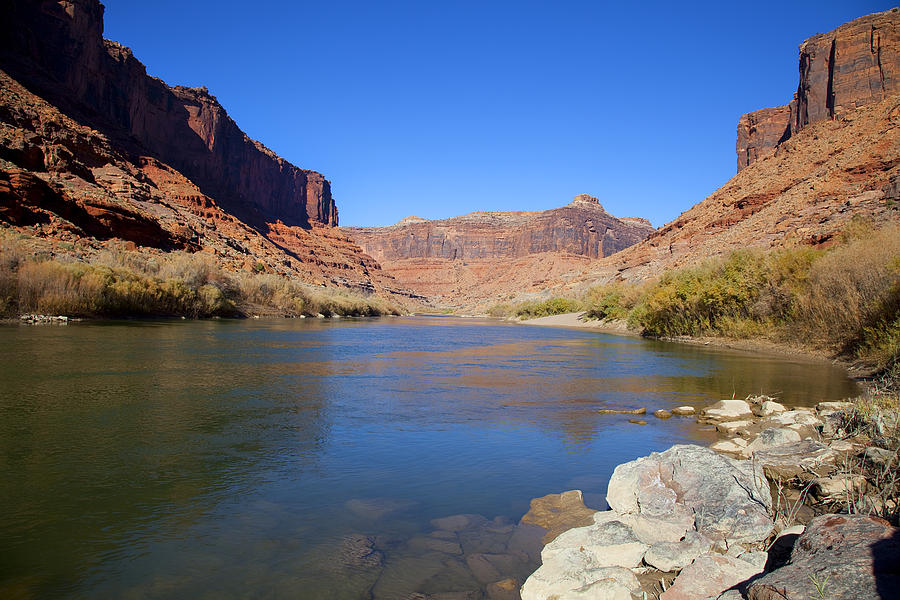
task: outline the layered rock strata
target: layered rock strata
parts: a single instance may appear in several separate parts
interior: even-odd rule
[[[308,227],[311,223],[337,225],[337,212],[328,183],[320,173],[297,168],[245,135],[206,88],[169,87],[159,79],[147,75],[145,68],[126,47],[102,37],[103,6],[97,0],[45,1],[37,2],[17,2],[7,9],[0,30],[0,60],[9,74],[80,121],[110,136],[114,142],[130,151],[153,156],[177,169],[226,209],[247,221],[259,220]]]
[[[337,211],[328,181],[319,173],[295,167],[243,133],[206,88],[171,87],[147,74],[144,66],[122,45],[102,38],[103,6],[95,0],[12,2],[0,23],[0,222],[4,245],[7,234],[23,251],[87,261],[110,247],[136,249],[148,254],[178,250],[207,253],[225,270],[279,273],[310,284],[349,287],[365,291],[399,291],[377,263],[337,229]]]
[[[531,289],[541,289],[575,267],[589,265],[591,260],[612,255],[642,240],[655,230],[647,220],[636,218],[617,218],[605,211],[596,198],[581,193],[567,206],[546,211],[478,212],[443,220],[429,220],[411,216],[392,226],[372,228],[345,227],[341,228],[403,286],[442,302],[463,302],[474,299],[496,298]]]
[[[745,168],[809,125],[821,121],[841,118],[859,107],[878,102],[900,91],[900,10],[895,9],[862,17],[839,27],[831,32],[811,37],[801,44],[799,62],[800,81],[793,100],[787,105],[775,108],[768,108],[743,115],[739,121],[736,146],[738,170]]]

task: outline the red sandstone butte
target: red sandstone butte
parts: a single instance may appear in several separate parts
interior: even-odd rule
[[[764,109],[743,115],[738,124],[736,145],[738,170],[743,169],[809,125],[824,120],[839,119],[859,107],[878,102],[900,91],[900,10],[895,9],[865,16],[840,26],[831,32],[814,36],[806,40],[800,47],[799,67],[800,81],[793,100],[788,105]]]

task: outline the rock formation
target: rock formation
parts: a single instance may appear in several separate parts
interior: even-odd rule
[[[85,261],[111,243],[159,250],[205,251],[226,269],[282,273],[312,284],[346,286],[370,291],[390,289],[394,282],[381,271],[377,263],[336,228],[338,217],[329,182],[319,173],[295,167],[243,133],[206,88],[171,87],[150,76],[128,48],[102,38],[103,7],[97,0],[17,2],[5,7],[0,32],[0,223],[26,238],[36,251],[70,255]]]
[[[821,121],[841,118],[861,106],[879,102],[892,95],[900,93],[900,10],[895,9],[862,17],[839,27],[830,33],[815,35],[801,44],[799,61],[800,79],[798,89],[789,105],[764,109],[744,115],[739,120],[737,138],[738,170],[745,168],[809,125]]]
[[[537,212],[477,212],[454,218],[433,221],[409,216],[393,226],[373,228],[348,227],[343,230],[384,266],[399,260],[416,259],[476,260],[518,258],[533,254],[559,252],[594,258],[608,256],[644,239],[654,228],[644,219],[625,220],[614,217],[605,211],[596,198],[581,193],[569,205],[556,209]]]
[[[148,76],[145,68],[125,46],[102,38],[102,6],[98,0],[46,1],[13,3],[0,26],[0,55],[3,67],[11,76],[82,122],[102,132],[133,153],[148,154],[171,165],[200,187],[204,194],[217,199],[218,204],[246,221],[281,221],[288,225],[337,224],[337,212],[328,183],[321,174],[295,167],[243,133],[206,88],[169,87],[159,79]]]
[[[547,285],[552,279],[576,266],[589,264],[591,259],[609,256],[646,238],[654,229],[647,220],[636,218],[616,218],[605,211],[596,198],[582,193],[566,206],[548,211],[478,212],[443,220],[429,220],[409,216],[393,226],[372,228],[346,227],[342,229],[404,287],[433,298],[455,302],[488,297],[503,297],[508,294]]]
[[[662,272],[748,248],[768,249],[799,245],[824,246],[832,243],[855,217],[879,223],[900,218],[900,94],[895,75],[900,67],[900,41],[894,33],[900,20],[900,11],[892,11],[862,18],[803,43],[802,72],[818,72],[821,45],[827,40],[835,40],[836,56],[847,57],[850,62],[833,64],[837,102],[825,103],[826,112],[815,109],[814,94],[809,90],[795,108],[769,109],[743,116],[742,122],[756,129],[752,135],[739,129],[738,138],[753,159],[725,185],[638,244],[589,266],[583,273],[571,276],[568,287],[583,287],[610,280],[639,281],[658,276]],[[882,92],[867,94],[860,93],[872,72],[865,54],[852,58],[862,38],[877,46],[885,84]],[[788,113],[803,115],[787,133],[780,127]],[[800,89],[814,90],[816,77],[804,75]],[[773,146],[758,145],[762,139],[771,141]],[[820,118],[831,113],[835,118]]]

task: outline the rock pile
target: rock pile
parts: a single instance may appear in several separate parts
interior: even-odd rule
[[[722,438],[709,448],[682,445],[618,466],[610,479],[607,495],[610,510],[593,514],[593,524],[566,530],[543,548],[540,568],[529,577],[521,589],[522,600],[593,598],[632,600],[648,593],[665,600],[743,599],[857,598],[896,597],[900,588],[900,530],[866,513],[895,514],[897,496],[872,480],[872,469],[883,473],[899,460],[896,451],[880,447],[865,435],[848,436],[854,416],[854,403],[823,402],[815,407],[792,410],[765,396],[744,400],[722,400],[699,412],[697,421],[715,426]],[[843,508],[864,515],[814,515]],[[867,491],[878,486],[880,494],[866,495]],[[881,415],[879,423],[892,417]]]

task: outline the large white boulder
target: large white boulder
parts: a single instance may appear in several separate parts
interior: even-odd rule
[[[661,453],[656,453],[619,466],[615,469],[608,486],[607,499],[610,508],[621,515],[632,515],[664,521],[682,522],[693,518],[695,528],[710,539],[740,543],[761,541],[767,537],[774,526],[769,513],[772,502],[768,484],[760,467],[754,461],[737,461],[700,446],[690,445],[677,445]]]

